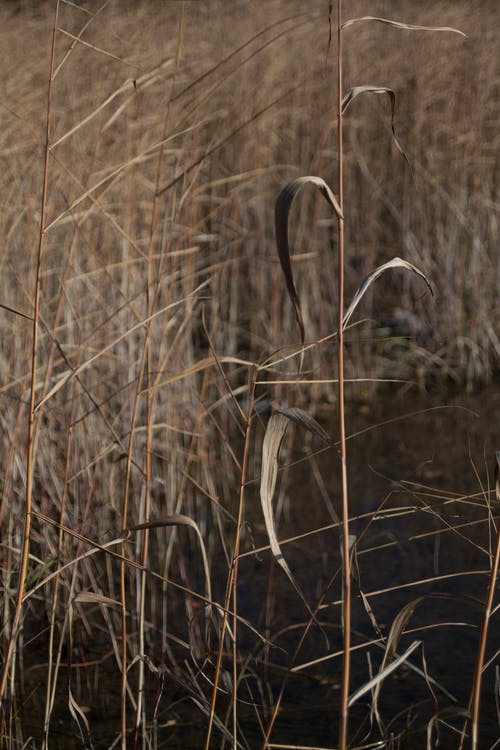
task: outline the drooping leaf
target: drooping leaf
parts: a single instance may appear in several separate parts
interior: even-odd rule
[[[394,119],[395,115],[395,100],[396,102],[395,92],[391,89],[392,88],[368,85],[361,86],[358,86],[348,89],[342,100],[342,113],[344,113],[355,99],[362,94],[368,93],[375,94],[386,94],[390,100],[391,112],[391,128],[394,144],[398,150],[410,166],[409,160],[400,143],[396,135]]]
[[[276,485],[278,470],[278,454],[288,426],[288,420],[283,414],[273,414],[269,420],[265,434],[262,452],[262,464],[260,490],[261,502],[266,528],[272,553],[277,561],[284,569],[287,575],[291,578],[291,574],[282,554],[276,534],[272,505],[272,501]]]
[[[69,651],[71,655],[73,651],[73,624],[75,607],[74,606],[77,602],[81,604],[96,603],[108,606],[121,606],[120,602],[99,593],[85,590],[77,593],[69,603],[68,612],[69,636]],[[85,709],[79,705],[73,696],[70,676],[70,681],[68,687],[68,707],[71,714],[79,729],[80,735],[84,746],[94,750],[91,738],[90,726],[85,714]]]
[[[378,673],[371,679],[351,695],[348,702],[348,706],[351,707],[358,699],[371,690],[380,685],[387,676],[398,668],[401,663],[405,662],[414,650],[420,646],[422,642],[417,640],[413,642],[409,648],[400,656],[399,656]]]
[[[319,423],[302,409],[296,407],[288,408],[289,407],[274,406],[274,412],[283,415],[294,422],[317,436],[326,444],[332,447],[335,447],[335,443]]]
[[[342,24],[342,30],[361,22],[373,21],[401,29],[408,30],[439,32],[450,32],[458,34],[467,39],[467,35],[461,31],[455,28],[446,26],[442,27],[425,26],[409,24],[380,17],[368,16],[364,16],[351,19]]]
[[[120,607],[121,605],[119,601],[113,599],[92,591],[80,591],[74,598],[74,602],[85,603],[97,603],[109,606],[115,606]]]
[[[282,568],[305,605],[309,613],[314,617],[310,607],[292,573],[282,553],[277,537],[272,506],[272,502],[276,485],[278,470],[278,457],[280,448],[288,426],[288,418],[282,414],[277,413],[272,415],[268,423],[264,439],[262,453],[262,462],[260,492],[262,509],[266,528],[272,553],[276,561]]]
[[[395,658],[399,641],[406,626],[413,615],[417,607],[426,599],[423,595],[407,603],[399,612],[394,619],[387,640],[384,656],[379,671],[378,675],[385,675],[376,684],[373,692],[372,701],[372,715],[376,716],[378,722],[380,723],[380,717],[378,711],[378,702],[383,680],[387,673],[387,668]]]
[[[304,185],[309,184],[315,185],[338,217],[343,219],[343,215],[339,204],[331,189],[322,178],[314,176],[305,176],[293,180],[284,187],[279,194],[275,206],[275,228],[277,251],[289,295],[291,299],[296,317],[299,326],[302,345],[305,339],[305,331],[298,297],[295,285],[291,263],[288,236],[288,219],[291,206],[295,196]]]
[[[371,284],[385,271],[391,268],[404,268],[412,271],[418,275],[424,280],[432,295],[432,288],[430,282],[424,273],[419,270],[416,266],[398,257],[394,258],[378,267],[364,278],[357,290],[352,301],[347,310],[344,316],[343,325],[345,329],[354,311]]]
[[[84,746],[89,748],[89,750],[94,750],[94,746],[91,739],[90,725],[85,715],[85,711],[77,702],[74,697],[70,685],[68,695],[68,707],[71,715],[79,728],[80,735]]]
[[[137,525],[129,528],[128,531],[136,531],[171,526],[176,526],[181,525],[190,527],[195,531],[199,544],[204,568],[206,592],[206,600],[212,601],[210,570],[205,544],[198,524],[191,517],[181,514],[172,514],[163,518]],[[206,608],[207,628],[211,615],[212,609],[210,603]]]

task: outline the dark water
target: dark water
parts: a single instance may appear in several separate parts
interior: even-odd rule
[[[456,748],[470,694],[494,535],[492,519],[500,511],[493,498],[493,456],[499,448],[500,392],[494,387],[478,396],[449,395],[435,399],[403,393],[379,396],[375,404],[354,403],[347,416],[351,533],[356,535],[356,577],[353,586],[352,626],[353,640],[351,694],[380,669],[387,636],[398,613],[415,603],[395,650],[401,655],[415,640],[422,643],[409,657],[413,668],[404,664],[385,680],[378,701],[380,727],[370,712],[371,694],[364,695],[352,708],[350,730],[353,748],[385,740],[385,747],[416,749],[426,747],[426,727],[434,715],[440,716],[438,746],[435,730],[431,747]],[[309,616],[305,605],[268,551],[251,554],[253,548],[267,545],[256,482],[247,487],[247,525],[239,567],[238,600],[239,613],[273,643],[268,649],[243,625],[238,631],[241,682],[238,689],[241,747],[260,748],[265,727],[288,666],[296,670],[289,676],[271,741],[281,745],[332,748],[337,746],[342,644],[339,532],[334,519],[339,510],[339,461],[334,449],[323,450],[316,439],[297,431],[275,497],[280,541],[303,534],[302,538],[282,543],[282,551],[305,599],[313,609],[322,595],[325,602],[299,653],[292,657]],[[187,696],[187,688],[198,684],[209,698],[213,664],[204,666],[204,678],[192,659],[186,661],[193,678],[168,676],[162,686],[158,675],[148,674],[149,716],[162,689],[155,747],[202,748],[207,717]],[[106,664],[85,673],[85,694],[96,696],[88,715],[95,749],[111,747],[119,725],[118,674]],[[500,635],[498,612],[491,618],[483,679],[480,734],[480,750],[492,748],[500,735],[495,690]],[[50,748],[83,747],[61,695]],[[227,658],[218,707],[220,717],[230,705],[230,662]],[[332,436],[337,433],[335,412],[326,409],[320,420]],[[219,577],[214,573],[214,595],[222,601],[226,574],[222,568]],[[212,747],[231,747],[215,727]],[[43,685],[27,682],[26,689],[40,692],[38,706],[43,705]],[[34,713],[25,720],[37,737],[40,724]],[[427,670],[434,694],[419,671]]]
[[[353,645],[362,647],[353,652],[351,694],[379,670],[384,652],[380,645],[362,646],[378,638],[377,627],[386,638],[398,613],[416,603],[406,628],[415,631],[403,635],[397,645],[399,655],[417,639],[423,644],[412,654],[410,663],[433,678],[434,699],[423,677],[404,664],[384,682],[378,703],[386,738],[395,735],[393,747],[425,747],[425,726],[436,712],[444,719],[439,725],[439,748],[455,748],[470,694],[490,562],[489,550],[495,541],[491,513],[498,515],[498,504],[491,506],[495,450],[499,449],[500,392],[493,388],[476,397],[449,396],[436,399],[406,395],[380,397],[374,406],[360,403],[347,414],[349,441],[348,454],[351,533],[356,535],[357,582],[353,589]],[[323,658],[341,651],[341,581],[338,575],[328,592],[320,617],[323,633],[316,627],[295,660],[298,666],[317,659],[317,663],[298,670],[284,696],[283,708],[273,733],[276,742],[336,747],[341,657]],[[315,468],[307,459],[291,467],[283,478],[286,490],[279,530],[280,540],[325,526],[339,507],[339,462],[333,450],[318,453]],[[313,608],[340,563],[338,528],[330,528],[282,546],[283,553],[307,601]],[[296,630],[286,630],[277,642],[287,650],[287,657],[272,653],[278,663],[287,664],[308,613],[281,569],[274,569],[272,612],[276,631],[296,623]],[[500,633],[498,612],[490,620],[486,662],[491,661],[483,676],[480,748],[490,748],[500,735],[498,710],[495,701],[495,671],[499,664]],[[370,734],[369,692],[352,709],[351,733],[357,733],[354,746],[381,738],[375,726]],[[308,446],[303,434],[296,437],[293,460],[318,447],[314,439]],[[244,613],[250,617],[260,607],[250,588],[242,587],[249,604]],[[337,433],[335,414],[326,413],[322,422],[332,436]],[[248,579],[255,583],[260,563],[248,562]],[[375,625],[371,621],[360,592],[365,594]],[[265,554],[261,566],[266,569]]]

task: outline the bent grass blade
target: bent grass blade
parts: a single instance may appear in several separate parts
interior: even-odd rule
[[[412,264],[398,257],[396,257],[378,267],[364,278],[357,290],[349,307],[344,315],[343,326],[345,328],[362,298],[372,283],[387,270],[393,268],[404,268],[415,273],[424,280],[431,294],[433,294],[431,283],[425,274]]]
[[[288,233],[288,222],[289,214],[293,200],[304,185],[311,184],[316,186],[339,219],[343,219],[343,212],[333,192],[328,185],[322,178],[314,176],[304,176],[296,179],[287,184],[278,195],[275,206],[275,230],[277,251],[288,291],[294,310],[301,336],[301,345],[305,339],[305,330],[298,296],[295,285],[291,263]]]

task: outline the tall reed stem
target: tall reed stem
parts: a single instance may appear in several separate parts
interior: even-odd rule
[[[15,614],[11,632],[0,685],[0,707],[3,700],[22,619],[22,607],[28,569],[31,527],[35,429],[35,409],[38,333],[42,261],[45,242],[46,208],[51,127],[51,105],[53,85],[56,42],[60,0],[56,0],[53,28],[50,64],[47,95],[46,135],[44,155],[44,169],[40,216],[40,225],[37,254],[32,330],[31,368],[28,426],[26,482],[23,539],[19,577],[17,590]]]
[[[351,579],[347,469],[344,380],[344,346],[343,327],[344,305],[344,220],[341,215],[338,221],[339,265],[338,276],[338,388],[339,430],[341,469],[343,571],[343,656],[339,742],[339,750],[345,750],[347,746],[348,730],[348,704],[350,677],[351,603]],[[337,72],[338,76],[338,94],[337,98],[338,132],[337,152],[338,160],[338,202],[343,215],[343,123],[342,104],[343,92],[342,25],[342,2],[338,0],[337,34],[338,38]]]
[[[471,700],[472,742],[471,746],[473,750],[477,750],[478,746],[479,728],[479,715],[482,677],[487,638],[489,623],[493,606],[496,585],[500,563],[500,520],[498,524],[495,553],[492,562],[488,591],[483,615],[474,680],[472,691]],[[496,480],[495,485],[496,498],[500,503],[500,451],[496,452],[496,463],[495,474]]]
[[[144,350],[145,364],[146,418],[146,438],[144,462],[145,494],[143,517],[139,519],[141,523],[148,523],[150,518],[151,500],[150,496],[152,471],[152,419],[153,409],[151,332],[152,321],[149,321],[146,329]],[[155,231],[159,210],[159,198],[158,193],[165,148],[165,144],[162,142],[156,168],[155,188],[149,232],[147,276],[146,283],[146,313],[149,318],[153,315],[160,287],[162,260],[161,252],[157,267],[153,267]],[[137,573],[140,579],[139,594],[139,653],[140,657],[135,730],[133,747],[137,747],[139,730],[142,718],[146,724],[145,709],[145,665],[143,657],[145,653],[145,613],[147,572],[143,570]],[[162,141],[166,140],[173,92],[177,78],[182,46],[184,15],[184,4],[180,10],[177,43],[176,63],[163,124]],[[149,548],[149,531],[146,527],[142,533],[142,538],[140,559],[143,569],[147,567]],[[154,294],[150,293],[154,287]]]
[[[225,635],[227,628],[231,600],[236,603],[235,593],[240,544],[241,527],[243,519],[243,511],[251,428],[255,394],[255,388],[257,376],[257,368],[252,368],[249,377],[249,400],[247,413],[241,473],[238,509],[236,532],[225,597],[223,621],[222,622],[212,693],[207,731],[203,750],[209,750],[214,718],[221,669]],[[233,720],[235,724],[233,730],[234,742],[233,747],[237,748],[236,723],[236,700],[237,678],[236,666],[233,664]],[[236,627],[237,612],[233,612],[233,627]],[[236,645],[233,647],[233,660],[236,653]],[[236,640],[236,629],[232,635]]]

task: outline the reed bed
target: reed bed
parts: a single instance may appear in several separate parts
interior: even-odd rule
[[[500,350],[500,261],[495,242],[498,234],[498,73],[495,68],[496,3],[398,3],[397,16],[406,23],[457,27],[468,35],[426,34],[370,23],[344,29],[343,91],[366,82],[396,90],[395,141],[386,97],[361,97],[344,113],[343,190],[337,216],[308,186],[295,201],[289,217],[293,275],[305,339],[302,344],[275,245],[274,208],[279,191],[302,175],[319,175],[330,185],[337,185],[338,59],[333,11],[326,2],[224,0],[122,3],[57,1],[0,5],[0,41],[3,57],[0,193],[1,251],[0,319],[2,658],[1,747],[258,747],[337,746],[340,684],[353,705],[340,728],[340,747],[420,747],[453,740],[465,747],[491,731],[494,713],[494,647],[490,645],[498,554],[498,498],[490,469],[467,458],[469,480],[418,481],[418,472],[396,467],[364,509],[358,479],[344,473],[355,493],[349,524],[353,531],[351,650],[345,650],[345,569],[349,540],[338,491],[338,428],[331,420],[331,408],[346,405],[348,443],[364,454],[364,435],[387,419],[354,427],[357,412],[371,415],[379,393],[402,394],[453,386],[457,395],[496,382]],[[453,627],[462,628],[472,658],[463,658],[468,680],[457,700],[427,665],[423,643],[434,653],[452,615],[447,596],[476,598]],[[435,296],[430,300],[420,279],[398,269],[368,290],[338,345],[337,324],[362,279],[397,255],[430,278]],[[391,711],[391,691],[401,663],[418,685],[400,716]],[[388,587],[386,570],[402,556],[427,556],[432,539],[432,555],[413,581],[405,571]],[[344,6],[344,16],[395,16],[390,3],[358,1]],[[315,512],[297,522],[293,487],[314,486]],[[339,274],[337,225],[345,215],[345,307],[336,285]],[[285,426],[269,452],[265,434],[274,418]],[[269,480],[264,518],[258,500],[262,472]],[[345,655],[352,652],[352,686],[345,682]],[[467,576],[478,582],[474,590],[460,583]],[[374,601],[385,601],[380,621]]]

